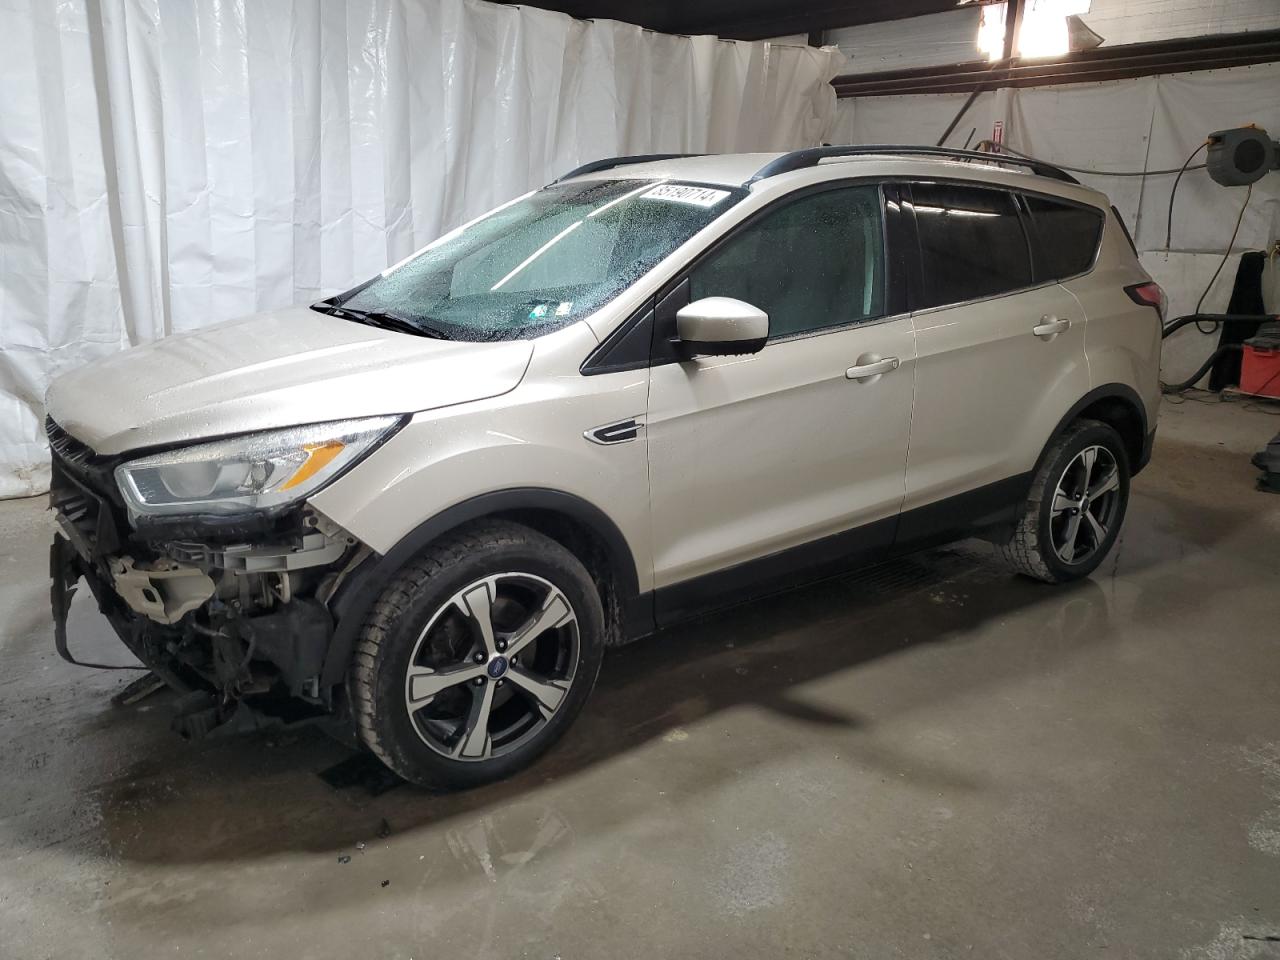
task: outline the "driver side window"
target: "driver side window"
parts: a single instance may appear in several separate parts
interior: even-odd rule
[[[811,194],[772,210],[728,240],[690,273],[691,300],[712,296],[734,297],[764,310],[770,317],[770,340],[831,327],[842,326],[883,315],[885,294],[882,207],[878,186],[858,185]]]

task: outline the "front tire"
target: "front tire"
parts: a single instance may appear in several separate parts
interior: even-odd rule
[[[444,789],[468,788],[503,778],[526,766],[559,739],[581,709],[595,683],[604,650],[604,620],[599,594],[584,565],[559,543],[518,523],[484,522],[435,542],[388,585],[363,627],[355,652],[348,686],[360,740],[393,771],[415,784]]]
[[[1013,571],[1045,582],[1060,583],[1085,577],[1101,563],[1117,539],[1129,498],[1130,466],[1123,442],[1113,427],[1095,420],[1080,420],[1071,425],[1046,451],[1026,501],[1022,504],[1012,538],[996,548]]]

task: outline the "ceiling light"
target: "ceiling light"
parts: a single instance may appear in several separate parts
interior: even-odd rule
[[[1077,15],[1089,12],[1091,0],[1030,0],[1023,9],[1014,49],[1016,56],[1023,58],[1043,58],[1063,56],[1075,50],[1089,49],[1100,44],[1103,40],[1082,22]],[[991,61],[1000,59],[1004,53],[1008,4],[1002,2],[981,5],[977,49]]]

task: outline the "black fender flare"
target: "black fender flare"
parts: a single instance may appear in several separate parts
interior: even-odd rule
[[[1144,466],[1150,454],[1151,433],[1144,404],[1136,391],[1128,385],[1116,382],[1101,385],[1092,389],[1078,400],[1061,419],[1047,440],[1029,477],[1028,486],[1033,482],[1050,447],[1086,409],[1101,400],[1119,400],[1134,410],[1139,419],[1143,437],[1142,455],[1130,464],[1132,474],[1136,475]]]
[[[321,685],[329,687],[343,682],[361,628],[367,616],[388,583],[403,566],[439,537],[471,521],[512,511],[536,510],[559,514],[588,527],[607,546],[612,562],[614,583],[624,616],[624,630],[629,636],[651,631],[652,605],[639,596],[637,569],[634,556],[620,529],[600,508],[576,495],[548,488],[513,488],[479,495],[454,505],[429,518],[407,534],[383,555],[372,554],[343,580],[328,605],[336,625],[321,673]]]

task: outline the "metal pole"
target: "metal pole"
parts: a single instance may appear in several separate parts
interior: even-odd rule
[[[993,72],[1009,66],[1012,61],[1016,36],[1021,27],[1022,13],[1022,0],[1007,0],[1005,19],[1005,29],[1004,42],[1001,60],[994,62],[990,68]],[[991,81],[983,81],[976,86],[935,145],[941,147],[945,142],[982,92],[988,89]]]

